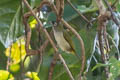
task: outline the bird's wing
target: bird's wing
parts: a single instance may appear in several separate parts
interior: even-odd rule
[[[75,47],[73,42],[69,34],[65,31],[63,31],[63,35],[65,39],[69,44],[71,47],[73,51],[74,53],[75,51]]]
[[[80,58],[80,56],[76,53],[74,44],[70,36],[67,32],[68,31],[63,31],[63,35],[65,39],[69,44],[71,47],[73,51],[74,55],[76,55],[79,60]]]

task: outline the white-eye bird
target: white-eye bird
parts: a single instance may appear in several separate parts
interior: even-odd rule
[[[67,53],[71,53],[77,56],[78,57],[80,57],[76,54],[75,50],[75,46],[68,32],[64,29],[63,24],[54,22],[52,22],[53,26],[54,27],[52,27],[55,39],[59,48],[61,48],[61,50],[67,52]]]

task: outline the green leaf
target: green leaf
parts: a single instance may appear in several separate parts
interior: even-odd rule
[[[15,39],[23,33],[23,28],[21,18],[21,11],[20,13],[21,9],[20,4],[20,0],[1,0],[0,3],[0,41],[6,48],[15,40],[17,40]]]
[[[64,13],[63,18],[68,22],[70,22],[74,20],[75,19],[77,19],[77,22],[78,20],[80,23],[81,17],[80,15],[79,17],[79,15],[70,5],[66,4],[64,9]],[[92,5],[89,7],[88,8],[84,6],[80,6],[75,4],[73,5],[77,8],[76,9],[80,10],[82,14],[85,13],[87,13],[92,12],[97,10],[97,7],[94,5]],[[48,22],[45,27],[45,28],[50,27],[52,26],[49,24],[49,21],[56,21],[56,17],[55,13],[51,12],[49,16],[48,17],[47,23]],[[84,20],[83,17],[82,20]],[[80,18],[80,20],[79,20],[78,19]]]
[[[95,65],[92,69],[93,72],[96,68],[101,67],[105,67],[109,65],[110,64],[105,64],[99,63]]]
[[[112,59],[111,57],[109,63],[111,64],[110,67],[110,78],[116,78],[119,74],[120,76],[120,60],[119,62],[116,58],[112,57]]]
[[[79,60],[78,59],[75,55],[72,54],[62,53],[62,55],[66,62],[70,70],[73,75],[74,78],[77,78],[77,76],[79,73],[81,66],[81,61]],[[57,61],[56,67],[55,65],[53,76],[53,80],[65,80],[63,79],[67,80],[71,80],[70,79],[64,67],[63,68],[63,64],[59,61],[58,63]]]
[[[65,5],[63,18],[67,21],[68,21],[78,16],[75,10],[70,6],[69,5]],[[56,17],[55,13],[51,12],[48,18],[48,22],[51,21],[56,21]],[[75,6],[76,8],[76,5]],[[68,13],[69,13],[69,14],[68,15]]]
[[[94,40],[96,35],[96,31],[93,29],[88,30],[84,28],[82,28],[79,32],[80,35],[84,43],[85,51],[85,55],[87,60],[89,58],[93,50]],[[78,52],[81,56],[81,51],[80,42],[74,35],[73,40],[74,42],[76,46],[75,45],[76,48],[77,54]],[[89,47],[89,48],[88,49],[88,47]]]
[[[91,4],[92,0],[71,0],[71,2],[79,5],[84,5],[89,6]]]
[[[30,4],[32,8],[34,8],[40,5],[40,2],[43,0],[30,0]]]
[[[117,11],[119,11],[120,13],[120,1],[117,5]]]

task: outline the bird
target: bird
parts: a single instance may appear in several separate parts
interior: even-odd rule
[[[66,29],[65,31],[63,24],[61,22],[57,23],[56,21],[52,21],[53,28],[52,26],[52,28],[55,39],[59,48],[63,51],[67,53],[71,53],[75,55],[79,58],[79,55],[76,53],[75,48],[75,44],[73,42],[72,38],[71,38],[69,33],[68,33]]]

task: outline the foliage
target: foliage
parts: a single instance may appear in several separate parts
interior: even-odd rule
[[[25,47],[25,41],[24,37],[25,33],[22,18],[23,14],[24,15],[23,11],[28,12],[28,9],[24,6],[23,5],[20,0],[1,0],[0,3],[0,80],[12,80],[16,79],[21,80],[28,78],[35,80],[45,80],[48,78],[48,74],[51,62],[52,62],[53,56],[54,51],[51,45],[49,43],[43,52],[43,57],[42,64],[40,64],[40,54],[35,55],[37,56],[28,57],[24,64],[25,68],[23,70],[23,66],[22,63],[24,58],[26,54]],[[83,77],[87,80],[106,80],[105,75],[103,67],[109,66],[110,70],[109,69],[110,75],[110,80],[119,80],[120,72],[120,62],[116,57],[116,55],[119,55],[120,46],[119,43],[119,34],[120,34],[119,30],[115,24],[112,20],[109,20],[107,25],[108,39],[110,46],[110,50],[108,54],[106,50],[107,49],[103,50],[109,55],[110,58],[108,64],[103,64],[101,60],[101,56],[100,52],[99,47],[97,44],[98,40],[97,35],[97,28],[98,24],[97,21],[94,21],[92,26],[88,25],[88,23],[80,16],[78,14],[67,2],[66,0],[65,1],[65,5],[64,14],[63,18],[79,33],[83,40],[85,45],[86,59],[85,69],[84,72]],[[76,8],[78,10],[85,16],[86,16],[88,20],[93,20],[97,18],[98,16],[98,9],[95,0],[71,0],[73,4]],[[36,28],[37,24],[36,20],[32,17],[29,21],[30,27],[31,25],[32,34],[30,49],[38,49],[43,43],[46,39],[45,35],[41,30],[40,35],[35,31],[39,28]],[[75,79],[77,79],[79,72],[80,71],[81,61],[77,59],[75,55],[69,54],[65,54],[67,53],[63,52],[61,53],[67,64]],[[53,76],[52,80],[70,80],[70,79],[61,62],[58,59],[57,63],[54,68]],[[55,21],[56,19],[56,15],[52,12],[44,13],[43,14],[41,10],[42,16],[41,20],[44,24],[45,22],[44,28],[46,28],[50,33],[52,26],[49,22],[51,21]],[[73,33],[70,33],[73,41],[75,45],[75,50],[80,57],[81,53],[81,48],[79,44],[80,44],[78,40]],[[42,0],[28,0],[28,1],[32,8],[38,7],[41,1]],[[114,12],[120,23],[120,2],[119,2],[114,6],[116,7],[116,11]],[[117,0],[108,0],[111,4]],[[6,66],[9,66],[8,72],[5,68]],[[23,72],[24,70],[26,74],[23,77]],[[10,61],[8,65],[6,61]],[[40,39],[40,44],[39,42]]]

